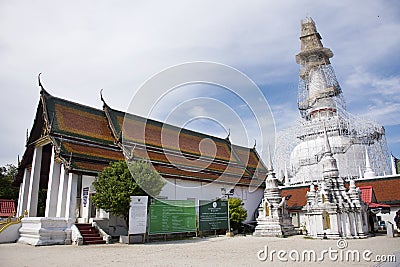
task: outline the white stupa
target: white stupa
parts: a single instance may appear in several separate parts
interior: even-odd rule
[[[289,214],[287,202],[285,197],[281,197],[280,192],[278,186],[278,180],[275,176],[275,174],[272,166],[272,162],[270,162],[270,169],[267,177],[265,181],[265,185],[264,196],[262,200],[258,210],[257,225],[253,234],[255,236],[274,236],[278,237],[294,235],[295,233],[294,227],[292,223],[292,220]]]
[[[390,163],[385,136],[385,131],[383,127],[373,122],[356,117],[347,112],[341,88],[336,78],[333,68],[329,62],[333,55],[332,51],[322,45],[321,37],[316,28],[314,21],[309,17],[301,22],[301,51],[296,56],[296,62],[301,66],[300,71],[298,105],[301,117],[297,125],[278,134],[275,157],[275,165],[279,179],[285,179],[285,185],[305,183],[322,180],[322,159],[324,148],[323,132],[325,127],[331,145],[331,149],[336,158],[340,176],[346,179],[360,178],[360,168],[362,173],[371,171],[377,175],[382,175],[390,172]],[[367,170],[365,152],[366,147],[369,154],[369,161],[371,170]]]
[[[333,156],[326,131],[324,140],[325,146],[321,161],[323,168],[323,179],[318,184],[318,190],[316,190],[314,184],[311,184],[309,193],[307,191],[307,204],[303,207],[306,217],[306,222],[307,236],[313,238],[364,238],[368,237],[368,228],[367,205],[361,199],[361,191],[355,187],[355,182],[351,179],[349,191],[346,189],[344,180],[340,178],[336,160]]]

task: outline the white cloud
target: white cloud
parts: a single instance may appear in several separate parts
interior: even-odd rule
[[[367,72],[360,68],[356,68],[353,73],[350,73],[344,84],[349,93],[345,94],[349,107],[356,113],[368,118],[371,118],[384,125],[393,125],[400,124],[400,120],[399,116],[400,112],[400,75],[386,77],[378,74]]]

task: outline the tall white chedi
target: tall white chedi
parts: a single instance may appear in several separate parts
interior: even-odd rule
[[[279,179],[285,179],[285,185],[308,183],[322,179],[322,158],[324,141],[323,137],[324,127],[327,130],[331,148],[336,160],[341,178],[352,179],[360,178],[360,168],[363,173],[367,171],[364,149],[367,147],[369,154],[370,167],[376,175],[383,175],[390,172],[390,164],[385,135],[385,129],[377,123],[354,116],[347,111],[342,90],[330,61],[334,54],[331,50],[322,44],[322,38],[317,29],[314,21],[309,17],[301,22],[301,50],[296,56],[296,61],[300,66],[298,92],[298,107],[301,117],[296,125],[277,134],[277,141],[275,157],[275,165]]]
[[[323,180],[318,183],[318,189],[315,188],[314,184],[310,184],[310,191],[306,194],[307,204],[303,207],[306,217],[306,222],[307,236],[314,238],[363,238],[368,237],[368,228],[367,205],[361,199],[361,191],[355,185],[354,180],[351,180],[349,190],[346,189],[344,180],[340,178],[336,160],[333,156],[326,131],[324,132],[325,146],[322,160],[323,170]]]
[[[257,225],[255,229],[254,236],[276,236],[278,237],[294,235],[295,233],[291,218],[288,211],[288,207],[286,198],[281,196],[279,191],[278,184],[278,180],[275,175],[271,162],[270,168],[267,176],[265,181],[265,185],[264,196],[259,207],[258,212]]]

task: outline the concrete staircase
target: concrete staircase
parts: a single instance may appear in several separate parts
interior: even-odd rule
[[[106,244],[106,242],[97,230],[90,224],[85,224],[81,223],[79,224],[75,224],[81,234],[83,238],[83,245],[96,244]]]

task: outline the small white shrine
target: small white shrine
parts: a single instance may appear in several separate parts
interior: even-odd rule
[[[315,188],[314,184],[311,184],[310,189],[306,196],[307,200],[307,204],[303,207],[306,217],[306,222],[307,236],[314,238],[364,238],[368,237],[368,228],[367,205],[361,199],[361,191],[355,187],[354,179],[350,181],[349,190],[346,190],[345,184],[343,179],[339,177],[339,173],[336,160],[333,156],[329,142],[328,135],[325,130],[325,146],[322,160],[323,170],[323,180],[318,183],[318,189]]]
[[[258,212],[257,225],[255,229],[254,236],[276,236],[278,237],[294,235],[295,233],[294,228],[291,217],[289,215],[287,202],[285,197],[281,197],[278,186],[278,180],[275,176],[273,168],[271,163],[271,167],[265,181],[265,185],[264,196],[259,207]]]

